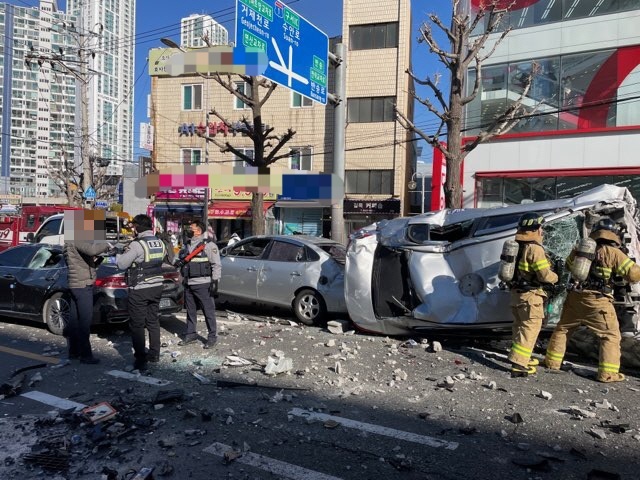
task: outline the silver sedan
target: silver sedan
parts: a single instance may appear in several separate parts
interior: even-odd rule
[[[325,238],[297,235],[295,236],[258,236],[250,237],[221,250],[222,276],[219,286],[218,294],[221,300],[235,301],[278,306],[292,309],[298,319],[305,324],[310,325],[325,319],[327,313],[347,314],[344,293],[344,273],[345,249],[341,244]]]

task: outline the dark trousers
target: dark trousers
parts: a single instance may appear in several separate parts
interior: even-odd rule
[[[88,359],[92,358],[92,351],[90,341],[90,329],[93,318],[93,286],[89,286],[82,288],[71,288],[70,301],[71,305],[69,319],[68,323],[65,329],[64,334],[67,339],[70,357],[75,357],[79,356],[82,359]]]
[[[156,287],[143,288],[139,289],[129,289],[128,296],[128,309],[130,317],[130,322],[129,322],[135,359],[142,361],[146,361],[145,345],[145,327],[149,333],[149,356],[159,357],[160,351],[160,330],[158,314],[160,299],[161,299],[163,287],[161,285]]]
[[[215,339],[217,336],[217,331],[215,307],[215,303],[209,293],[210,284],[201,284],[199,285],[187,285],[184,294],[184,298],[187,312],[186,337],[194,337],[197,333],[197,308],[201,309],[205,317],[206,324],[208,329],[208,339]]]

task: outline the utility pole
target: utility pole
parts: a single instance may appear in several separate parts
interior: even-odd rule
[[[346,122],[346,49],[344,44],[338,43],[335,48],[335,54],[329,53],[329,58],[335,66],[335,75],[336,93],[330,96],[330,100],[335,104],[334,119],[333,168],[333,174],[337,176],[344,186],[345,168],[345,144]],[[340,243],[346,243],[344,227],[344,198],[340,198],[336,203],[332,204],[331,211],[331,238]]]

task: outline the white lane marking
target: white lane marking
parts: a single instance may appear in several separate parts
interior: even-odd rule
[[[160,386],[164,386],[173,383],[170,381],[156,378],[138,374],[133,374],[128,372],[113,370],[105,373],[114,377],[128,380],[141,382],[146,384]]]
[[[341,480],[340,478],[328,475],[312,470],[271,458],[250,452],[246,452],[233,461],[261,469],[283,478],[302,480]],[[217,442],[202,450],[205,452],[222,457],[227,452],[234,451],[231,446]]]
[[[443,447],[448,450],[455,450],[460,445],[456,442],[450,442],[427,436],[420,435],[409,432],[394,429],[373,424],[365,423],[340,417],[320,413],[312,412],[298,408],[295,408],[288,412],[291,415],[325,422],[329,420],[335,421],[345,427],[356,429],[376,434],[395,438],[436,448]]]
[[[37,391],[31,391],[21,394],[22,397],[28,398],[50,406],[64,410],[68,410],[72,409],[79,410],[85,408],[87,405],[79,403],[69,400],[65,399],[41,392]]]

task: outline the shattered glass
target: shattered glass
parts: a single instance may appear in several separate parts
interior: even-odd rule
[[[551,261],[552,265],[556,265],[557,260],[564,262],[577,242],[581,239],[585,220],[583,213],[575,213],[566,217],[553,221],[549,222],[543,226],[544,233],[543,238],[543,245]],[[567,292],[564,290],[559,293],[549,295],[548,320],[548,327],[555,326],[559,321],[562,309]],[[567,285],[570,274],[565,267],[561,272],[557,272],[560,278],[557,284]]]

